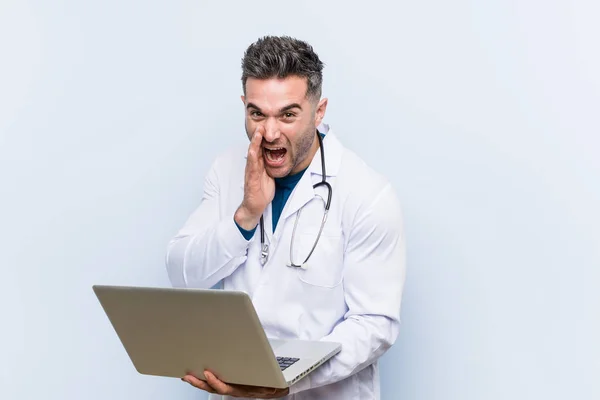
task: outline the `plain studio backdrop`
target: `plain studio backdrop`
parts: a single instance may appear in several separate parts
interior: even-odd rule
[[[403,323],[398,343],[382,358],[382,398],[411,400],[600,399],[600,85],[599,6],[597,1],[427,1],[411,2],[152,1],[112,0],[91,2],[1,0],[0,5],[0,239],[1,268],[0,399],[202,399],[205,395],[176,379],[141,376],[134,369],[91,290],[93,284],[169,285],[164,266],[165,246],[199,202],[205,173],[215,154],[232,143],[245,143],[239,64],[245,47],[264,34],[287,34],[310,41],[325,62],[324,95],[331,99],[326,120],[345,144],[390,178],[403,203],[408,253],[408,276],[402,311]]]

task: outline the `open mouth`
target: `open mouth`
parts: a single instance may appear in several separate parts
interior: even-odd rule
[[[284,161],[287,150],[284,148],[273,148],[269,149],[267,148],[263,148],[264,152],[265,159],[268,165],[273,166],[280,166]]]

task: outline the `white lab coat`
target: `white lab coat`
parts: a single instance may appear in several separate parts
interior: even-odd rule
[[[334,187],[329,215],[323,233],[306,270],[288,267],[291,235],[297,210],[303,208],[294,244],[295,262],[302,262],[312,246],[322,219],[323,203],[315,195],[315,191],[326,198],[326,188],[320,187],[314,190],[312,185],[321,180],[321,157],[318,151],[287,201],[274,233],[272,229],[271,205],[265,210],[264,217],[266,242],[271,246],[269,260],[263,267],[260,262],[260,227],[249,242],[244,238],[233,221],[234,213],[242,201],[247,147],[233,149],[216,158],[206,178],[203,196],[200,205],[169,244],[166,259],[168,274],[174,287],[209,288],[222,281],[224,289],[244,291],[250,295],[268,338],[326,340],[342,343],[342,352],[290,388],[289,400],[327,399],[362,400],[379,399],[378,359],[395,341],[399,332],[401,299],[405,278],[405,249],[400,205],[389,182],[370,168],[355,154],[343,146],[328,125],[322,125],[319,130],[326,134],[324,141],[327,181]],[[221,399],[213,394],[210,399]]]

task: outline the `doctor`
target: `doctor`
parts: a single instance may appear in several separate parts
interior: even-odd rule
[[[248,47],[241,63],[246,132],[250,141],[249,147],[233,149],[217,157],[205,179],[203,196],[199,206],[169,244],[166,259],[168,274],[175,287],[209,288],[222,281],[224,289],[245,291],[250,295],[267,335],[271,338],[325,340],[342,343],[342,351],[289,389],[281,390],[224,384],[207,371],[207,383],[189,375],[182,379],[198,388],[211,393],[211,399],[248,398],[379,400],[378,358],[395,342],[399,332],[401,299],[405,277],[405,252],[400,205],[391,185],[385,178],[370,168],[353,152],[345,148],[330,127],[322,123],[328,102],[321,94],[323,64],[307,43],[288,37],[264,37]],[[386,147],[385,136],[362,131],[363,139],[373,138],[377,146]]]

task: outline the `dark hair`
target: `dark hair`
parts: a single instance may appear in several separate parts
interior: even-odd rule
[[[322,70],[324,65],[308,43],[288,36],[266,36],[259,39],[248,47],[242,60],[242,80],[244,95],[248,78],[267,79],[276,77],[281,78],[296,75],[307,79],[307,98],[317,100],[321,97],[322,85]]]

